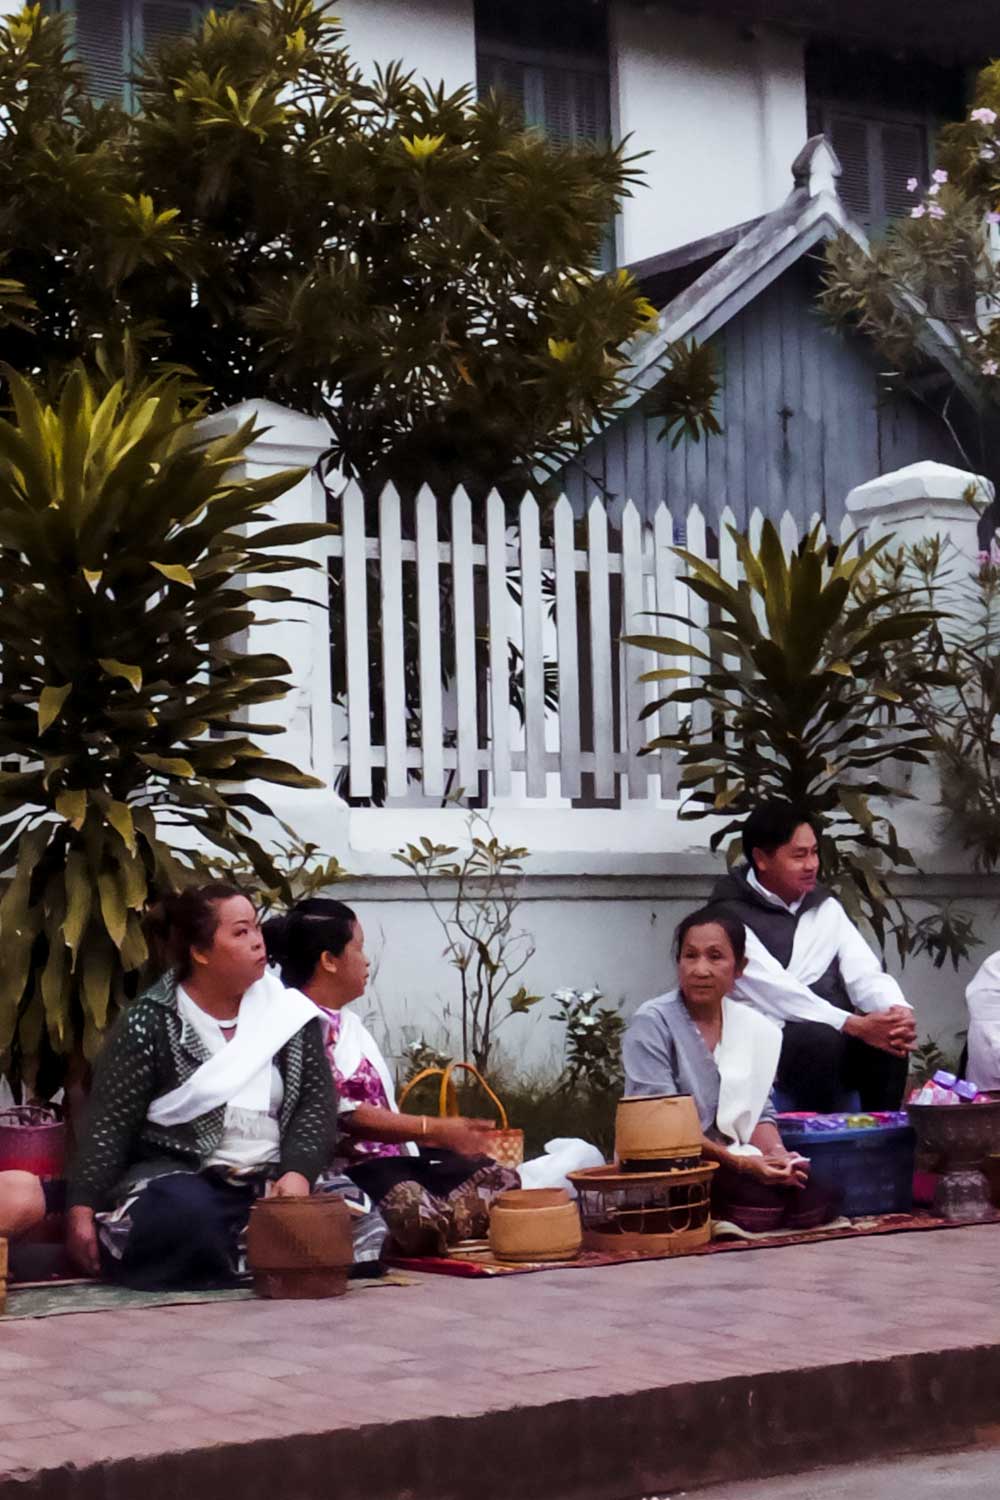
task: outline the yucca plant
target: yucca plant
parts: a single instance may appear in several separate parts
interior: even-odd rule
[[[5,372],[13,402],[12,420],[0,422],[0,880],[6,881],[0,906],[0,1069],[38,1088],[61,1081],[67,1056],[91,1057],[119,1004],[134,989],[147,956],[139,918],[149,898],[191,880],[206,844],[251,862],[268,887],[277,883],[273,862],[251,834],[248,813],[269,811],[246,784],[259,780],[306,788],[320,783],[260,749],[254,740],[283,726],[247,721],[247,711],[285,696],[287,665],[278,655],[242,653],[235,644],[261,600],[281,606],[292,598],[289,588],[247,578],[311,565],[280,550],[327,530],[313,525],[267,525],[266,506],[301,476],[297,471],[246,480],[234,467],[252,434],[252,423],[219,441],[204,440],[174,381],[102,390],[82,369],[75,369],[54,403],[14,372]]]
[[[819,822],[824,875],[854,918],[865,917],[883,945],[890,917],[901,952],[922,940],[885,884],[887,871],[913,863],[884,806],[874,809],[870,800],[910,794],[892,781],[892,763],[926,763],[933,742],[913,710],[921,696],[942,680],[938,672],[894,673],[892,646],[920,638],[941,616],[934,608],[914,608],[910,590],[889,581],[875,586],[875,563],[892,539],[858,550],[855,538],[834,547],[818,526],[788,556],[772,523],[766,522],[756,549],[747,536],[732,530],[742,576],[738,583],[726,580],[715,567],[682,549],[675,549],[687,566],[686,586],[709,606],[706,627],[685,615],[667,616],[688,626],[690,641],[654,634],[627,637],[632,644],[685,660],[687,664],[644,673],[643,681],[684,681],[643,711],[644,718],[668,704],[678,708],[679,732],[653,739],[645,749],[679,753],[684,817],[731,816],[710,838],[713,849],[728,841],[732,857],[738,850],[735,834],[744,815],[763,797],[783,797],[808,810]],[[697,702],[708,706],[704,728],[694,728],[689,709]]]

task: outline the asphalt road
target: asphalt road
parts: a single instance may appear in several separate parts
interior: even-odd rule
[[[788,1477],[764,1479],[657,1496],[654,1500],[953,1500],[1000,1500],[1000,1448],[989,1447],[960,1452],[903,1457],[866,1464],[841,1466]]]

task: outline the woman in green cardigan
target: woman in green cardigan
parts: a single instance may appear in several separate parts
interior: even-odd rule
[[[337,1105],[314,1006],[267,973],[264,944],[254,904],[235,887],[216,883],[168,898],[154,916],[154,933],[170,966],[166,976],[120,1014],[98,1059],[87,1120],[69,1184],[68,1245],[75,1260],[88,1275],[104,1272],[133,1287],[225,1284],[239,1274],[241,1242],[253,1200],[267,1190],[279,1196],[306,1196],[332,1157]]]

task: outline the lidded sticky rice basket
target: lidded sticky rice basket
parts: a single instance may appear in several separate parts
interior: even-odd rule
[[[267,1198],[256,1201],[251,1210],[247,1241],[247,1259],[258,1296],[274,1298],[323,1298],[342,1295],[347,1291],[348,1275],[353,1259],[352,1229],[349,1209],[343,1200],[327,1193],[309,1197]]]
[[[563,1188],[548,1189],[513,1189],[499,1195],[491,1207],[489,1237],[490,1247],[497,1260],[517,1263],[571,1260],[578,1256],[582,1241],[581,1223],[578,1208]]]
[[[615,1152],[623,1172],[641,1172],[679,1170],[697,1167],[701,1159],[701,1127],[694,1099],[689,1095],[636,1095],[619,1100],[616,1114]]]
[[[568,1174],[577,1192],[585,1249],[613,1252],[627,1250],[654,1255],[683,1254],[708,1242],[711,1234],[710,1194],[716,1162],[705,1162],[696,1167],[664,1172],[623,1171],[613,1165],[590,1168]]]

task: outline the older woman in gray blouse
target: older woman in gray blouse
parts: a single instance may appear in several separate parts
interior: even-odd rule
[[[833,1211],[830,1196],[809,1182],[809,1160],[784,1149],[770,1096],[781,1048],[781,1028],[728,994],[745,965],[745,928],[734,918],[702,910],[689,915],[678,927],[675,943],[678,988],[643,1004],[628,1023],[623,1049],[627,1095],[692,1095],[701,1122],[704,1156],[720,1164],[713,1183],[713,1214],[748,1228],[803,1228],[826,1221]]]

